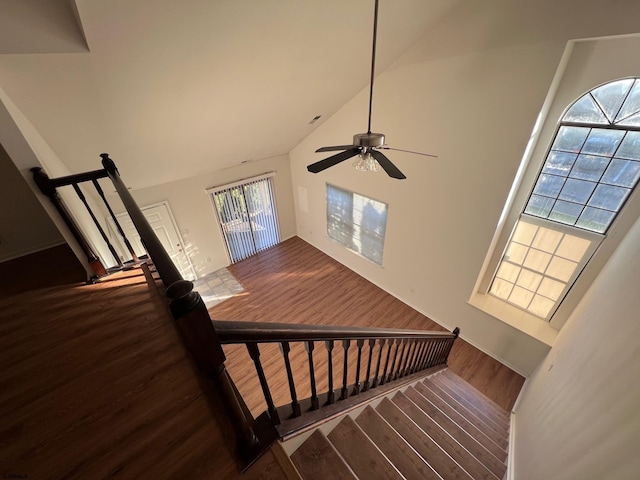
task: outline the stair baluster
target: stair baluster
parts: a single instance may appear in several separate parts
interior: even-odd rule
[[[316,387],[315,372],[313,356],[314,346],[314,341],[309,341],[305,343],[305,348],[307,352],[308,356],[309,368],[310,386],[311,392],[311,408],[316,411],[319,407],[319,402]]]
[[[289,357],[290,349],[289,342],[280,342],[280,350],[283,356],[287,375],[289,388],[292,402],[291,400],[292,416],[297,417],[301,415],[301,411],[300,406],[297,399],[297,394]]]

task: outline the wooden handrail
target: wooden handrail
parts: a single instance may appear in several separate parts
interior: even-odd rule
[[[254,364],[267,407],[267,414],[282,438],[286,437],[299,430],[380,395],[419,377],[424,370],[432,371],[445,365],[454,342],[460,331],[458,327],[452,332],[442,332],[380,328],[354,327],[299,324],[226,321],[211,321],[220,344],[244,344]],[[279,344],[286,372],[291,402],[288,406],[276,406],[261,361],[259,344]],[[298,385],[294,377],[289,356],[291,349],[290,342],[303,343],[308,356],[309,381],[311,398],[299,400],[297,392]],[[328,391],[318,394],[314,361],[315,341],[324,344],[327,354],[327,375]],[[342,381],[339,389],[334,389],[333,376],[334,348],[337,341],[340,346],[337,356],[342,356]],[[355,383],[348,385],[349,351],[352,344],[356,349]],[[364,345],[368,343],[368,354],[363,358]],[[361,384],[363,360],[366,376]],[[380,364],[384,356],[384,370]]]
[[[102,178],[106,178],[108,175],[107,171],[104,169],[97,170],[75,174],[70,175],[62,177],[51,179],[51,183],[55,188],[63,186],[71,185],[75,183],[80,183],[88,181],[96,180]]]
[[[136,203],[128,189],[121,179],[115,163],[109,157],[107,153],[101,154],[103,166],[108,174],[136,229],[145,248],[151,257],[156,268],[165,286],[168,287],[172,284],[183,280],[181,275],[171,258],[156,235],[146,218]]]
[[[456,332],[442,332],[379,328],[352,327],[301,324],[250,322],[224,321],[216,320],[212,322],[217,333],[219,339],[222,344],[236,344],[252,342],[259,343],[273,343],[293,341],[355,340],[360,339],[386,339],[431,338],[436,339],[443,338],[457,338]]]

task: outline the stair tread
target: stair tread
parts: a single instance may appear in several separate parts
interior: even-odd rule
[[[505,410],[475,388],[467,382],[451,372],[447,372],[437,378],[445,383],[488,416],[500,424],[508,426],[510,419],[510,414]]]
[[[395,404],[387,398],[384,398],[376,408],[377,411],[421,456],[442,478],[449,480],[470,480],[472,477],[432,439],[417,425]]]
[[[447,393],[436,384],[427,379],[419,383],[424,387],[428,389],[433,394],[433,398],[440,399],[441,403],[449,407],[448,411],[454,411],[458,415],[466,419],[467,421],[472,423],[487,436],[506,451],[509,443],[507,432],[501,429],[497,429],[494,425],[487,425],[487,423],[475,415]]]
[[[340,457],[326,437],[317,429],[291,456],[292,461],[298,470],[304,480],[325,480],[330,478],[341,479],[355,479],[355,477]]]
[[[472,415],[465,416],[460,413],[442,398],[437,393],[433,388],[431,383],[422,381],[416,384],[415,388],[432,403],[437,407],[445,414],[464,429],[497,457],[503,461],[507,459],[507,440],[487,427],[478,419]]]
[[[418,392],[415,388],[410,387],[405,391],[405,395],[443,429],[447,431],[455,440],[472,454],[477,459],[497,476],[501,479],[506,470],[504,459],[499,459],[460,426],[454,422],[432,403]]]
[[[502,438],[508,438],[508,426],[488,416],[481,410],[471,403],[456,391],[451,388],[451,386],[441,380],[438,380],[435,376],[429,379],[429,380],[433,386],[446,395],[446,397],[452,398],[456,403],[449,403],[464,415],[469,412],[479,419],[489,428],[496,432]]]
[[[331,431],[328,437],[331,442],[358,478],[370,480],[402,480],[402,476],[398,472],[386,459],[366,435],[348,415]]]
[[[367,435],[378,447],[401,473],[406,479],[425,479],[440,480],[441,478],[381,416],[369,405],[357,418],[356,422]]]
[[[469,452],[417,406],[406,396],[399,391],[393,398],[393,402],[403,411],[444,450],[466,471],[475,479],[495,480],[498,477]]]

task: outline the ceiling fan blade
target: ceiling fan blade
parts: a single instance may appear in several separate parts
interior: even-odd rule
[[[394,148],[384,145],[382,146],[376,147],[374,148],[381,149],[397,151],[414,154],[431,157],[435,158],[439,158],[438,157],[437,155],[424,153],[413,151],[401,149]]]
[[[334,146],[330,146],[318,148],[315,152],[317,153],[320,152],[334,151],[345,150],[351,149],[355,147],[352,143],[351,145]]]
[[[340,163],[360,153],[360,148],[352,145],[350,149],[327,158],[307,166],[307,170],[312,173],[317,173]]]
[[[373,149],[370,152],[373,157],[377,160],[380,165],[390,177],[398,179],[406,179],[406,176],[386,157],[383,153]]]

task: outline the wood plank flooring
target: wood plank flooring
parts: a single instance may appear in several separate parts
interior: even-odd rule
[[[215,415],[218,407],[205,393],[170,318],[148,286],[141,269],[117,274],[98,284],[38,290],[0,299],[0,478],[56,479],[139,478],[176,479],[229,479],[244,478],[270,480],[284,478],[272,454],[268,454],[243,478],[236,464],[232,438],[221,429],[221,424]]]
[[[245,288],[245,292],[209,309],[212,318],[222,320],[251,321],[385,327],[431,330],[445,330],[437,324],[299,238],[295,237],[228,268]],[[457,339],[449,361],[450,369],[505,409],[510,410],[524,381],[522,377],[461,339]],[[265,405],[252,362],[243,346],[225,346],[228,369],[252,412],[258,414],[265,410]],[[269,382],[275,385],[274,398],[277,405],[287,404],[290,400],[281,354],[275,345],[261,347],[262,357]],[[309,397],[307,354],[301,345],[293,344],[290,356],[296,380],[300,387],[298,398]],[[317,368],[318,392],[325,392],[328,386],[326,351],[323,345],[316,345],[314,361]],[[336,355],[334,359],[334,386],[340,386],[342,377],[342,356]],[[353,344],[349,352],[351,368],[350,381],[354,379],[356,350]],[[364,348],[363,365],[368,358]],[[341,354],[337,345],[334,354]],[[365,378],[363,366],[361,378]]]

